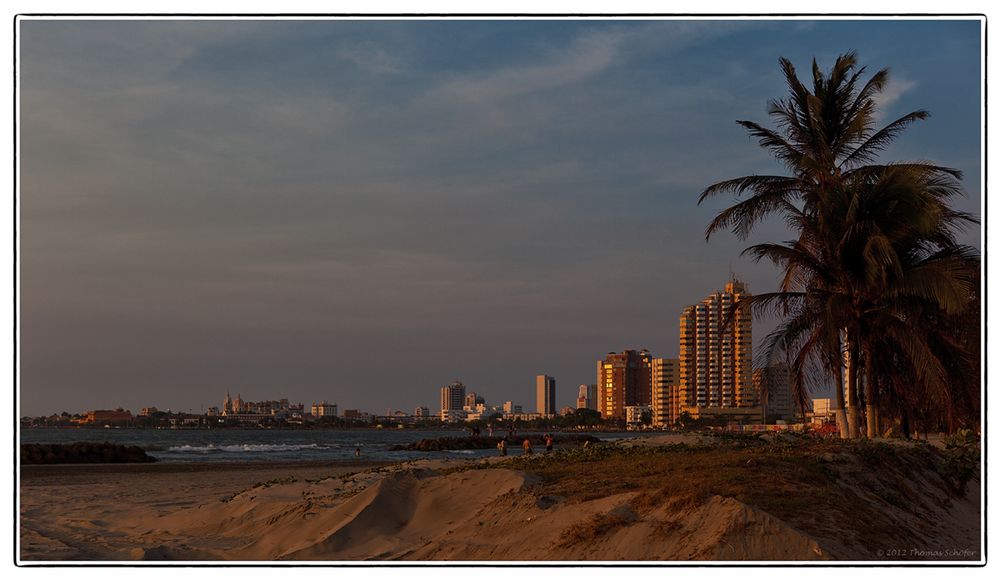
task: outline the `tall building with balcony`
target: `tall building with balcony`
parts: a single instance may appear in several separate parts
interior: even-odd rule
[[[465,386],[460,381],[456,381],[451,384],[440,388],[440,408],[442,412],[447,411],[463,411],[465,395]]]
[[[680,372],[680,359],[660,358],[652,359],[651,374],[652,402],[651,408],[653,419],[653,427],[665,427],[672,426],[676,421],[678,411],[672,407],[672,395],[678,391]]]
[[[626,419],[625,407],[638,405],[649,406],[652,401],[651,376],[652,355],[645,349],[641,351],[627,350],[620,353],[611,352],[602,360],[597,362],[598,410],[604,419]]]
[[[749,296],[745,283],[731,278],[723,291],[715,292],[698,303],[685,308],[680,318],[680,381],[673,403],[679,410],[702,408],[750,408],[758,404],[752,381],[752,319],[749,310],[730,314],[734,306],[741,298]]]
[[[536,412],[545,417],[556,415],[555,390],[555,381],[554,377],[543,375],[536,375]]]

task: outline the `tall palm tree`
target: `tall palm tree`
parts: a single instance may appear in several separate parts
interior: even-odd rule
[[[953,316],[967,304],[958,298],[969,294],[970,250],[955,244],[954,230],[975,219],[948,207],[949,199],[961,193],[958,171],[926,163],[874,164],[876,155],[909,124],[928,117],[927,111],[915,111],[875,130],[875,98],[887,84],[888,72],[885,68],[860,85],[865,68],[858,68],[854,52],[839,57],[828,75],[822,74],[814,59],[812,91],[800,82],[790,61],[779,59],[790,91],[789,97],[769,102],[769,114],[776,120],[777,130],[748,121],[737,121],[790,170],[791,175],[753,175],[719,182],[705,189],[698,202],[728,192],[743,200],[720,212],[707,228],[706,237],[724,228],[745,239],[759,222],[777,213],[799,237],[787,244],[760,244],[747,250],[756,259],[769,258],[785,270],[779,292],[746,300],[740,307],[769,311],[779,310],[789,318],[768,338],[764,351],[769,357],[780,351],[790,355],[796,393],[804,401],[805,377],[810,364],[823,375],[838,377],[835,390],[841,436],[857,437],[861,388],[864,384],[869,433],[877,433],[876,338],[880,332],[893,333],[898,353],[902,353],[923,385],[940,384],[942,365],[927,357],[929,346],[912,326],[920,319],[915,308]],[[851,414],[843,414],[845,397]],[[860,375],[866,362],[867,380]]]

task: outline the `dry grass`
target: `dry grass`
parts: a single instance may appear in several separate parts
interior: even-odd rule
[[[956,489],[944,468],[949,458],[927,446],[906,447],[876,443],[794,438],[729,437],[711,445],[620,448],[616,446],[601,446],[563,451],[543,458],[514,459],[508,467],[522,469],[542,477],[536,493],[566,497],[568,503],[587,501],[629,492],[638,492],[628,505],[638,515],[663,507],[676,511],[698,506],[714,495],[730,497],[763,510],[816,537],[828,537],[850,546],[892,545],[909,535],[917,544],[921,529],[906,530],[884,517],[887,509],[895,509],[917,517]],[[625,523],[619,516],[600,517],[567,531],[562,541],[566,544],[594,539]],[[914,472],[924,475],[922,486],[935,486],[934,490],[915,488]],[[845,538],[844,525],[846,521],[855,523]],[[924,533],[934,525],[929,520]]]
[[[613,530],[620,528],[635,520],[621,513],[602,513],[595,515],[587,521],[567,528],[561,535],[557,544],[561,547],[569,547],[583,543],[590,543]]]

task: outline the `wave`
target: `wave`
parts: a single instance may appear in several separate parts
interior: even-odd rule
[[[167,452],[184,453],[198,453],[202,454],[217,453],[257,453],[280,452],[296,451],[308,449],[325,449],[329,447],[313,444],[252,444],[230,445],[215,445],[211,444],[204,446],[199,446],[185,445],[169,447]]]

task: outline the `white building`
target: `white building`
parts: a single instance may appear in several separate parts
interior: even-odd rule
[[[467,414],[464,410],[456,409],[451,410],[441,410],[440,415],[440,420],[443,422],[449,422],[464,421],[466,418]]]
[[[651,409],[650,406],[644,405],[633,405],[624,407],[626,418],[626,424],[629,426],[638,426],[642,424],[642,417],[644,413],[651,413]]]
[[[313,402],[311,406],[311,414],[315,417],[338,417],[338,407],[336,403],[329,403],[325,400],[319,403]]]

